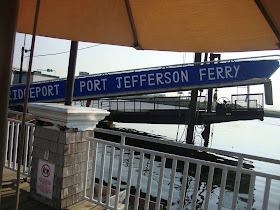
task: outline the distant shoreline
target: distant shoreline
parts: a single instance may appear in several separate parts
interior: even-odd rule
[[[280,118],[280,111],[268,110],[264,110],[264,117],[265,117]]]

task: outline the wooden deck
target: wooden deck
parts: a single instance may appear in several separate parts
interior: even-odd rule
[[[16,181],[16,172],[12,171],[8,169],[4,168],[3,181],[3,185],[1,194],[2,198],[1,205],[0,209],[5,209],[7,210],[14,209],[15,205],[15,201],[16,187],[14,182]],[[22,210],[37,209],[44,210],[48,210],[53,209],[48,206],[37,201],[31,198],[30,193],[30,186],[28,181],[25,181],[21,183],[20,188],[20,198],[19,209]],[[79,202],[65,209],[74,210],[82,209],[85,210],[102,210],[106,208],[104,208],[97,205],[84,200],[84,201]],[[21,178],[25,178],[24,176]]]

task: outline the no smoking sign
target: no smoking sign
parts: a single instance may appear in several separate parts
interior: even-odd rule
[[[50,199],[52,199],[53,186],[53,182],[55,165],[46,161],[40,159],[38,163],[37,178],[36,188],[36,192],[41,195]]]
[[[48,164],[44,164],[41,169],[41,172],[44,177],[49,177],[50,173],[51,175],[51,170],[49,165]]]

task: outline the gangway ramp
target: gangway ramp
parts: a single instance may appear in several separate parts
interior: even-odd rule
[[[217,102],[213,104],[211,113],[206,111],[207,103],[205,96],[199,96],[197,102],[195,119],[191,118],[189,112],[189,106],[191,98],[190,96],[176,97],[151,97],[131,98],[133,97],[118,99],[107,99],[93,100],[92,107],[108,110],[111,114],[104,119],[108,121],[127,123],[138,123],[161,124],[189,124],[191,120],[196,125],[226,122],[242,120],[249,120],[256,119],[263,120],[264,115],[263,104],[263,94],[240,94],[238,95],[232,95],[232,99],[226,104],[222,104]],[[246,97],[250,99],[245,104]]]

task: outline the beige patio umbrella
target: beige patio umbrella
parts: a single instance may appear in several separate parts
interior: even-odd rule
[[[193,1],[189,0],[41,0],[40,14],[38,21],[37,35],[80,41],[109,44],[131,46],[141,49],[192,52],[217,52],[240,51],[266,50],[279,49],[280,35],[280,1],[278,0],[198,0]],[[35,12],[36,0],[20,0],[18,23],[17,31],[24,33],[32,33]]]
[[[279,49],[280,37],[280,0],[274,0],[197,0],[193,1],[187,0],[41,0],[40,13],[38,19],[37,35],[80,41],[128,46],[140,49],[192,52],[219,52],[265,50]],[[12,53],[14,43],[15,31],[31,34],[33,30],[36,4],[37,0],[10,0],[0,7],[0,27],[6,33],[0,33],[1,48],[0,52],[0,91],[1,95],[0,114],[0,135],[1,143],[5,142],[6,122],[7,115],[9,82],[5,81],[10,74]],[[3,160],[3,152],[1,152],[0,164]],[[0,176],[2,180],[2,165]],[[1,146],[2,151],[5,147]]]

